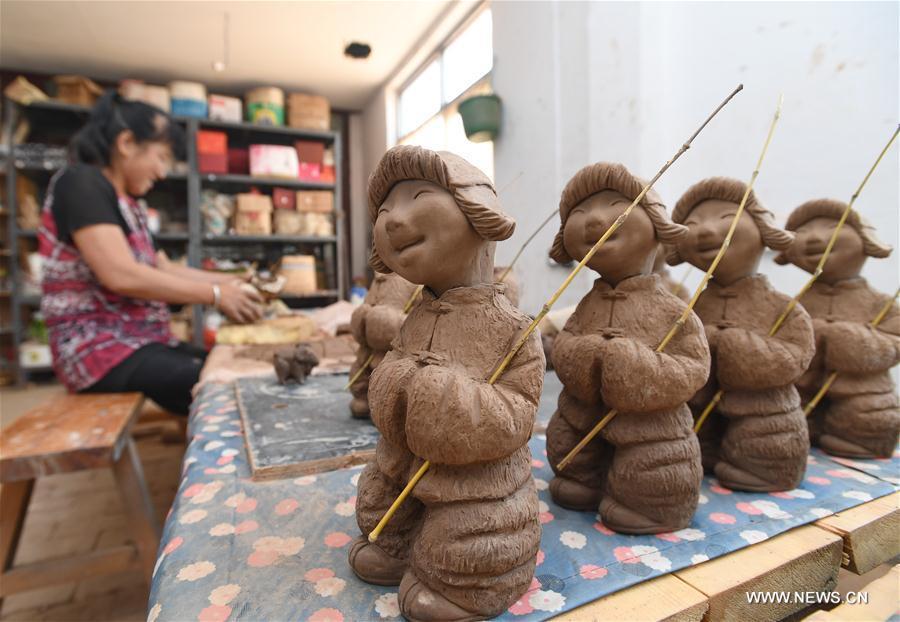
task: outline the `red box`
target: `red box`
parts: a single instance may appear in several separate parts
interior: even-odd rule
[[[299,140],[295,142],[295,146],[300,162],[304,162],[314,164],[321,164],[323,161],[325,149],[324,143],[317,141]]]
[[[295,191],[282,188],[274,188],[272,197],[274,206],[276,208],[294,210],[295,208],[295,200],[296,196]]]
[[[228,173],[228,156],[225,154],[216,154],[198,153],[198,168],[201,173],[216,174],[224,174]]]
[[[298,174],[299,179],[306,181],[314,181],[316,182],[321,181],[322,168],[322,164],[314,164],[306,162],[300,162]]]
[[[335,170],[334,166],[324,165],[322,168],[321,175],[319,181],[326,183],[335,183]]]
[[[201,130],[197,132],[197,150],[198,154],[207,154],[226,155],[228,151],[227,142],[227,136],[225,132],[217,131]]]
[[[250,171],[249,162],[249,149],[245,148],[228,148],[227,162],[228,172],[234,174],[249,175]]]

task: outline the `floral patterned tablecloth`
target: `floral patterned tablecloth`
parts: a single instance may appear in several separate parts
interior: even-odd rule
[[[181,485],[165,525],[149,601],[149,622],[198,620],[202,622],[307,620],[314,622],[400,619],[396,588],[374,587],[355,578],[346,561],[349,544],[359,533],[353,512],[360,467],[271,482],[252,482],[232,385],[210,384],[203,388],[193,407]],[[534,474],[539,490],[543,533],[536,574],[529,591],[500,618],[507,620],[541,620],[629,586],[737,550],[794,527],[895,491],[899,461],[837,461],[813,449],[803,486],[790,492],[767,494],[738,493],[720,487],[713,478],[704,480],[699,509],[689,529],[652,536],[624,536],[608,530],[594,514],[568,511],[553,505],[547,489],[552,473],[545,457],[545,437],[537,436],[531,440]]]

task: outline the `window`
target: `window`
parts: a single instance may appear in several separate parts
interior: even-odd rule
[[[419,145],[430,149],[451,151],[467,159],[493,179],[493,142],[473,143],[466,138],[461,118],[457,111],[457,104],[472,95],[491,92],[490,73],[493,63],[491,10],[485,7],[459,30],[424,64],[422,69],[399,91],[397,113],[398,143]]]

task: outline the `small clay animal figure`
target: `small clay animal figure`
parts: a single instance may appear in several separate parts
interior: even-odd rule
[[[503,375],[492,385],[487,381],[528,325],[528,319],[511,305],[501,284],[493,283],[494,242],[509,238],[516,223],[502,212],[492,182],[476,168],[455,154],[402,145],[386,152],[369,180],[369,210],[374,224],[374,247],[370,263],[377,272],[396,272],[413,283],[425,285],[422,301],[410,312],[390,350],[371,375],[369,397],[372,419],[382,435],[374,462],[368,465],[359,479],[356,514],[362,534],[369,534],[426,459],[432,464],[374,543],[361,536],[350,548],[349,563],[362,580],[379,585],[399,585],[400,611],[410,620],[475,620],[494,616],[508,609],[528,588],[533,578],[540,537],[537,499],[528,444],[542,387],[544,362],[538,334],[531,335]]]
[[[769,336],[770,329],[791,298],[773,289],[766,277],[757,271],[765,247],[778,251],[787,249],[794,236],[776,226],[773,214],[762,205],[751,190],[729,246],[695,308],[705,328],[713,362],[709,382],[689,403],[697,417],[719,389],[724,393],[717,407],[708,417],[698,433],[706,469],[714,472],[720,483],[730,489],[765,492],[795,489],[801,482],[805,472],[809,447],[806,421],[794,383],[803,373],[815,352],[812,321],[801,305],[794,309],[775,335]],[[719,251],[747,187],[744,181],[716,176],[702,181],[689,188],[674,207],[673,220],[688,227],[689,232],[671,251],[667,260],[674,266],[685,261],[705,272]]]
[[[274,359],[275,371],[279,384],[306,384],[306,378],[319,363],[319,357],[304,344],[299,343],[290,350],[275,353]]]
[[[817,280],[800,300],[813,319],[817,350],[806,372],[796,383],[805,404],[820,389],[832,372],[838,372],[837,378],[809,418],[811,441],[832,455],[853,458],[886,458],[891,456],[897,444],[900,430],[900,402],[889,370],[900,362],[900,310],[895,300],[877,327],[872,328],[871,323],[890,301],[890,297],[870,287],[860,273],[867,257],[887,258],[893,249],[879,240],[874,229],[855,211],[851,211]],[[820,199],[803,203],[790,214],[785,228],[795,233],[794,243],[775,260],[781,263],[791,263],[812,274],[847,204],[836,200]]]
[[[693,313],[661,354],[654,351],[687,305],[667,289],[652,269],[660,242],[672,244],[688,233],[686,228],[671,222],[659,197],[652,190],[586,265],[601,274],[553,343],[553,364],[564,387],[547,431],[547,454],[556,474],[549,487],[555,503],[570,509],[600,512],[603,524],[622,533],[659,533],[687,527],[697,506],[702,473],[700,450],[686,401],[706,383],[711,359],[701,322]],[[582,258],[643,189],[643,183],[620,164],[598,163],[583,168],[567,183],[560,201],[561,226],[549,255],[561,265]],[[620,413],[560,472],[558,462],[613,408]]]
[[[319,363],[319,359],[311,349],[304,344],[298,344],[288,352],[276,352],[274,356],[274,365],[278,382],[283,385],[295,383],[304,384],[307,377]]]
[[[350,403],[351,414],[357,418],[369,418],[368,392],[370,376],[391,346],[391,342],[395,339],[406,316],[404,309],[415,291],[416,285],[395,274],[376,274],[376,275],[362,305],[355,309],[351,317],[351,331],[359,346],[356,359],[350,369],[350,375],[352,379],[362,366],[373,356],[368,366],[350,387],[353,398]]]

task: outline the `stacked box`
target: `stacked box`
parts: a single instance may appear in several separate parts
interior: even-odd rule
[[[237,195],[237,204],[234,227],[237,234],[242,235],[270,235],[272,231],[272,202],[270,196],[259,194],[246,193]]]
[[[322,190],[301,190],[296,193],[296,209],[301,212],[307,212],[328,214],[334,211],[334,200],[332,191]]]
[[[226,96],[222,95],[210,94],[207,99],[208,107],[208,115],[210,119],[228,122],[240,123],[242,119],[242,104],[240,98]]]
[[[225,174],[229,171],[228,162],[228,147],[227,134],[221,131],[199,130],[197,136],[198,169],[201,173],[212,174]]]
[[[330,103],[326,98],[308,94],[292,93],[289,97],[289,113],[288,122],[291,127],[320,130],[330,130]]]
[[[255,177],[270,177],[297,178],[299,167],[296,150],[291,147],[279,145],[251,145],[249,150],[250,174]]]

